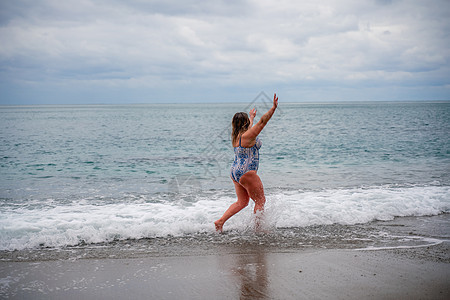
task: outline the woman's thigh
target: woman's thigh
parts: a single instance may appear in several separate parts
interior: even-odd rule
[[[240,184],[244,187],[248,194],[254,201],[265,200],[264,190],[262,182],[260,178],[257,174],[256,171],[249,171],[242,176],[240,180]]]

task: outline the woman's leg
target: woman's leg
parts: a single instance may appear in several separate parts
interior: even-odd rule
[[[246,189],[241,185],[233,180],[233,184],[234,183],[237,196],[237,202],[234,203],[230,205],[230,206],[219,220],[215,221],[215,226],[216,230],[222,232],[223,226],[223,225],[228,219],[248,205],[249,201],[249,196]]]
[[[264,190],[262,182],[260,178],[255,171],[249,171],[243,175],[240,180],[240,184],[245,188],[248,194],[255,202],[254,213],[258,211],[263,212],[266,199],[265,198]]]

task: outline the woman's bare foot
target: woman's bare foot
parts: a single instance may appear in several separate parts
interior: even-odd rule
[[[218,220],[214,222],[216,231],[220,233],[224,232],[223,231],[223,223],[220,222],[220,220]]]

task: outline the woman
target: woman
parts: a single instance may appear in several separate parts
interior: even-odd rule
[[[235,156],[231,169],[231,177],[235,186],[237,197],[237,201],[230,206],[219,220],[215,221],[215,227],[217,231],[222,232],[224,223],[231,217],[248,205],[250,197],[255,202],[254,213],[261,212],[264,210],[265,198],[263,186],[260,178],[257,174],[259,163],[259,150],[262,144],[258,136],[273,115],[278,105],[278,98],[274,93],[273,105],[271,109],[265,114],[261,118],[258,123],[253,126],[253,120],[257,112],[254,108],[250,112],[250,118],[245,112],[240,112],[235,114],[232,121],[232,144],[234,148]]]

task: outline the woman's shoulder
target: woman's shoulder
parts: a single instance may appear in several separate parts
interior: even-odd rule
[[[246,148],[250,148],[254,146],[255,144],[259,144],[261,143],[259,138],[258,137],[254,138],[242,137],[242,139],[240,145],[242,147]]]

